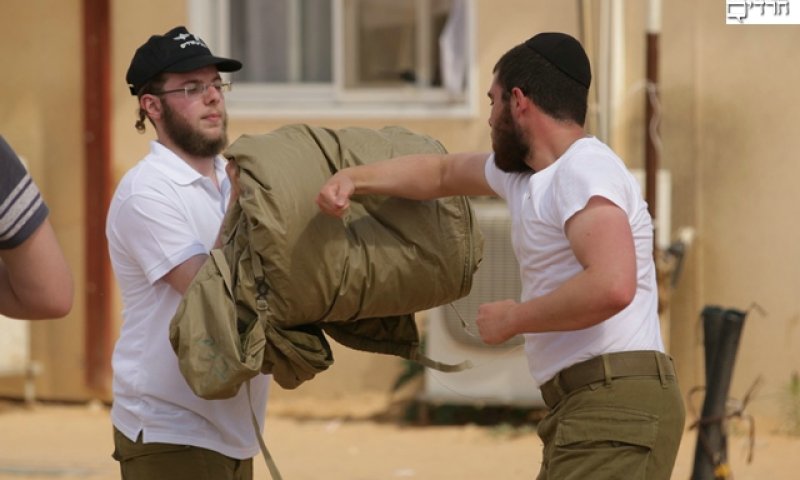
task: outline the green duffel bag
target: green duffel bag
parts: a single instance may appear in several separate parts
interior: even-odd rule
[[[327,336],[348,347],[371,352],[398,355],[444,371],[462,369],[466,365],[444,365],[422,356],[414,313],[451,302],[468,294],[482,254],[483,242],[467,197],[456,197],[421,202],[384,196],[353,196],[348,217],[343,220],[323,215],[313,201],[324,182],[339,169],[397,156],[416,153],[445,153],[443,146],[433,139],[396,126],[376,130],[354,127],[336,130],[293,124],[263,135],[242,135],[223,154],[240,166],[240,199],[228,210],[223,225],[223,247],[214,251],[188,289],[170,325],[170,339],[179,359],[180,369],[193,391],[203,398],[225,398],[235,395],[243,382],[261,372],[268,373],[284,388],[294,388],[332,365],[333,359]]]

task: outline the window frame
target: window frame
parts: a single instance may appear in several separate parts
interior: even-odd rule
[[[229,115],[248,118],[280,118],[315,117],[319,118],[376,117],[473,118],[478,114],[475,51],[475,0],[465,0],[467,11],[467,52],[468,66],[464,91],[456,95],[441,87],[422,87],[406,86],[395,88],[345,88],[345,53],[344,48],[345,0],[330,0],[333,4],[333,83],[274,84],[234,83],[233,90],[225,95]],[[190,31],[201,37],[216,55],[229,56],[230,44],[226,29],[229,22],[227,0],[187,0]],[[420,5],[428,4],[427,0],[414,0],[421,15]]]

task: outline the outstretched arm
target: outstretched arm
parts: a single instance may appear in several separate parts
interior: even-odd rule
[[[23,243],[14,248],[0,251],[0,313],[13,318],[30,319],[44,319],[59,318],[68,314],[71,309],[73,300],[73,281],[71,273],[49,221],[45,220]]]
[[[489,153],[457,153],[455,154],[423,154],[398,157],[361,166],[343,169],[332,176],[322,187],[316,199],[319,208],[327,214],[342,217],[349,207],[349,198],[355,194],[379,194],[421,200],[457,195],[489,195],[494,193],[486,182],[484,170]]]

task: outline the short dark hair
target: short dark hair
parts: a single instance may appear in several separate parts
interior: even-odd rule
[[[504,101],[508,99],[512,88],[517,87],[543,111],[557,120],[569,120],[583,126],[585,122],[588,100],[588,88],[562,72],[541,55],[524,44],[520,44],[505,53],[496,64],[493,71],[501,88]]]

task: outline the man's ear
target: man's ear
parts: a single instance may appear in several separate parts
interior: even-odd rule
[[[161,99],[154,95],[146,94],[139,98],[140,108],[145,111],[148,117],[152,119],[161,118],[163,110]]]
[[[522,91],[519,87],[512,87],[510,94],[510,98],[512,106],[516,112],[522,113],[529,108],[531,104],[530,100]]]

